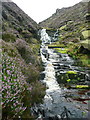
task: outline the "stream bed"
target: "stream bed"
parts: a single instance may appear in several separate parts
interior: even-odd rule
[[[77,86],[84,84],[82,85],[87,86],[89,85],[90,75],[90,71],[89,69],[84,67],[84,68],[79,66],[75,66],[75,62],[78,62],[74,60],[66,54],[58,53],[53,49],[48,48],[48,46],[46,43],[46,42],[51,43],[50,38],[46,32],[44,28],[41,32],[41,37],[42,43],[40,51],[41,52],[41,56],[44,68],[46,69],[41,73],[44,77],[45,78],[41,79],[41,82],[46,85],[47,89],[46,90],[46,94],[43,101],[43,104],[40,104],[38,107],[34,106],[34,110],[38,115],[37,120],[62,120],[65,118],[68,120],[73,118],[76,120],[81,119],[79,120],[83,120],[83,118],[85,118],[87,119],[89,114],[90,108],[89,109],[90,95],[90,89],[84,89],[80,88],[78,89],[74,86],[79,85]],[[73,72],[72,74],[68,72]],[[78,82],[76,81],[78,78]],[[68,83],[71,82],[71,84]]]

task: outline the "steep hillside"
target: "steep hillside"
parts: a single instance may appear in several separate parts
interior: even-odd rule
[[[76,23],[81,22],[85,20],[85,16],[88,11],[88,3],[84,2],[81,2],[71,7],[59,9],[56,10],[56,14],[55,12],[52,16],[45,20],[40,23],[39,23],[41,27],[58,28],[59,28],[64,25],[69,21],[78,22]]]
[[[18,35],[18,38],[23,38],[23,36],[26,40],[29,39],[28,42],[29,40],[29,42],[33,40],[30,40],[31,36],[32,37],[36,38],[38,27],[38,26],[34,20],[33,20],[22,11],[17,5],[12,2],[3,2],[2,4],[3,8],[2,6],[2,12],[3,28],[3,34],[4,32],[4,31],[8,33],[12,33],[13,34],[17,37]]]
[[[44,86],[39,82],[40,72],[42,70],[41,63],[41,59],[39,55],[40,42],[39,41],[39,36],[37,35],[38,29],[39,28],[35,21],[33,20],[22,11],[15,3],[11,2],[2,2],[2,38],[0,41],[0,42],[2,45],[2,113],[3,119],[12,120],[10,119],[19,118],[34,118],[33,114],[32,116],[30,110],[30,109],[35,103],[39,103],[41,102],[43,97],[44,97],[45,86]]]
[[[58,37],[58,42],[53,44],[57,44],[55,45],[63,47],[69,47],[69,49],[70,49],[68,53],[74,58],[79,59],[77,58],[81,59],[82,63],[87,66],[90,66],[90,35],[90,2],[81,2],[71,7],[59,9],[56,10],[56,13],[55,13],[49,18],[45,20],[38,24],[42,27],[46,28],[48,33],[49,33],[56,30],[54,29],[58,29],[59,36]]]

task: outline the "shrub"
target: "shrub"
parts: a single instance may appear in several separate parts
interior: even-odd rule
[[[8,33],[3,33],[2,35],[2,39],[7,42],[15,42],[16,41],[16,37],[12,34]]]
[[[17,62],[17,58],[13,58],[9,57],[7,53],[4,52],[2,55],[2,111],[3,119],[8,119],[10,120],[16,118],[30,118],[28,119],[32,118],[30,111],[30,109],[34,103],[38,103],[41,102],[43,97],[44,97],[45,93],[45,88],[39,81],[35,81],[33,78],[33,82],[34,83],[30,84],[26,82],[27,79],[22,72],[20,66]]]
[[[2,110],[3,116],[5,119],[9,119],[21,116],[23,114],[23,110],[24,112],[27,108],[27,105],[24,106],[24,102],[26,102],[21,100],[24,98],[24,94],[23,96],[22,93],[27,92],[29,92],[27,83],[25,82],[25,78],[21,72],[19,68],[20,67],[17,67],[15,60],[11,58],[5,53],[4,53],[2,57]],[[28,106],[30,106],[29,104]]]

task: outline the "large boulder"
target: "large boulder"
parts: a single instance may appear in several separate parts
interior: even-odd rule
[[[90,50],[90,39],[89,39],[79,42],[81,43],[81,47],[82,46],[86,49]]]
[[[84,30],[86,31],[82,31],[82,36],[83,34],[84,39],[90,38],[90,30]]]

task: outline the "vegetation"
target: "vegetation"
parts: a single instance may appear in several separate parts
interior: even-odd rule
[[[88,88],[90,86],[86,85],[76,85],[76,88]]]
[[[42,72],[42,64],[41,59],[39,55],[40,44],[39,37],[37,33],[39,26],[12,2],[8,2],[6,3],[2,3],[2,14],[3,12],[2,21],[2,33],[3,31],[2,38],[2,72],[2,109],[3,119],[5,120],[20,119],[18,118],[24,119],[22,118],[29,119],[35,119],[35,116],[33,116],[30,110],[33,105],[36,104],[42,103],[45,93],[45,86],[39,81],[40,75],[41,70]],[[46,23],[47,25],[42,25],[45,23],[40,23],[40,24],[43,29],[43,26],[48,30],[46,31],[52,31],[52,32],[56,31],[57,27],[60,33],[60,34],[58,38],[58,42],[55,43],[48,46],[49,48],[53,48],[58,52],[64,54],[69,54],[74,59],[78,61],[79,61],[77,65],[82,66],[80,65],[90,67],[90,49],[88,48],[88,44],[90,37],[88,34],[90,30],[88,30],[88,23],[83,21],[84,17],[83,17],[86,12],[86,4],[78,4],[78,6],[74,6],[74,8],[70,14],[70,10],[73,7],[71,7],[67,9],[62,9],[63,13],[62,15],[60,11],[60,16],[58,16],[58,19],[55,19],[51,21],[48,19]],[[78,72],[74,71],[66,71],[66,72],[59,75],[60,76],[56,75],[58,82],[68,86],[69,88],[71,84],[77,84],[74,88],[89,88],[89,86],[85,85],[79,85],[78,86],[78,81],[79,83],[82,76],[84,79],[84,74],[79,74]],[[57,17],[57,13],[55,13],[51,18]],[[75,14],[76,10],[78,10],[79,7],[79,13]],[[82,20],[80,20],[76,17],[80,15],[81,19]],[[85,12],[81,13],[83,8]],[[88,20],[89,15],[86,15]],[[56,11],[59,13],[60,10]],[[57,20],[56,22],[54,21]]]
[[[8,33],[4,33],[3,35],[2,33],[2,39],[7,42],[15,42],[16,38],[13,34]]]
[[[61,44],[58,42],[54,42],[56,43],[53,43],[49,45],[48,44],[48,48],[64,48],[65,46],[62,42]]]
[[[42,102],[42,98],[44,97],[45,93],[45,86],[42,85],[38,80],[39,80],[39,76],[41,69],[40,65],[39,67],[40,61],[40,60],[37,56],[38,54],[39,44],[37,48],[36,46],[32,47],[31,54],[30,51],[28,51],[31,56],[28,56],[28,53],[26,57],[23,55],[26,53],[20,53],[18,50],[18,45],[16,48],[15,43],[7,43],[3,41],[2,42],[2,51],[3,49],[2,58],[2,64],[3,62],[2,69],[2,101],[3,117],[6,119],[18,118],[19,116],[22,118],[31,118],[30,108],[32,107],[34,103],[38,103]],[[32,60],[27,59],[30,57],[30,59],[33,54],[36,57]],[[29,48],[27,44],[27,46],[26,47],[23,40],[24,47]],[[21,49],[20,47],[20,43],[19,45],[19,49]],[[35,47],[36,49],[36,50],[34,49]],[[29,60],[28,61],[28,62],[25,61]],[[27,49],[29,50],[31,49]]]
[[[2,63],[2,99],[3,97],[2,101],[3,115],[3,117],[6,119],[18,118],[20,116],[21,118],[25,117],[27,118],[31,118],[31,115],[30,110],[31,106],[35,103],[37,103],[41,102],[42,98],[44,95],[45,87],[41,85],[41,83],[37,81],[33,84],[28,84],[26,81],[26,79],[20,68],[19,64],[15,61],[17,61],[17,58],[13,58],[9,57],[7,53],[3,53],[2,60],[3,60]]]
[[[81,47],[81,45],[79,44],[74,44],[71,46],[67,46],[69,47],[68,54],[74,58],[72,59],[76,59],[77,60],[79,65],[82,66],[82,65],[85,66],[90,67],[90,58],[89,51],[86,49]],[[82,48],[82,50],[80,49]]]
[[[60,26],[60,30],[63,30],[64,29],[65,31],[66,25],[65,25],[61,27]]]
[[[68,71],[65,73],[70,74],[77,74],[77,72],[75,71]]]
[[[68,50],[67,48],[54,48],[57,52],[61,53],[66,54]]]
[[[74,25],[79,26],[80,23],[82,23],[87,19],[89,22],[89,16],[90,16],[88,12],[87,13],[87,8],[89,4],[90,3],[85,2],[82,2],[78,3],[78,4],[71,7],[58,9],[56,11],[53,15],[52,13],[52,16],[51,16],[45,20],[39,23],[41,27],[52,28],[57,28],[61,30],[62,28],[62,30],[65,29],[67,30],[68,27],[65,25],[68,23],[72,30],[74,26]]]
[[[35,116],[33,116],[30,110],[33,105],[36,104],[42,103],[45,93],[45,85],[44,85],[39,81],[40,75],[41,70],[42,72],[42,64],[41,59],[39,55],[40,44],[37,33],[38,29],[38,25],[30,18],[17,6],[12,2],[6,2],[8,3],[3,2],[2,5],[2,10],[3,14],[2,19],[2,39],[0,42],[2,50],[2,114],[3,120],[9,120],[22,118],[20,119],[35,119]]]

